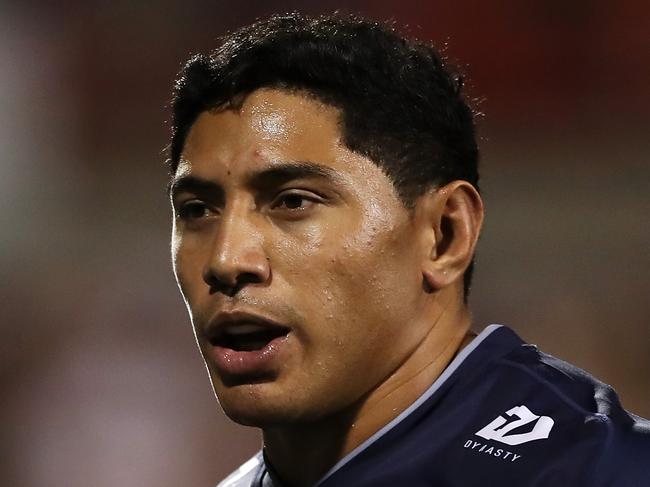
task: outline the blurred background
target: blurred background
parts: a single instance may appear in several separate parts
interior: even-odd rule
[[[616,388],[628,410],[650,417],[649,193],[650,171],[650,3],[640,0],[360,1],[207,1],[203,0],[22,2],[0,1],[0,209],[0,267],[2,291],[0,484],[8,486],[127,487],[211,486],[260,447],[257,432],[226,421],[214,401],[171,270],[168,245],[170,227],[163,148],[167,145],[170,89],[181,64],[190,54],[210,50],[220,34],[267,14],[298,9],[313,14],[337,9],[395,21],[411,36],[434,41],[467,75],[470,96],[481,101],[482,187],[487,207],[487,222],[478,253],[478,267],[471,299],[477,331],[493,321],[510,325],[527,340],[590,371]]]

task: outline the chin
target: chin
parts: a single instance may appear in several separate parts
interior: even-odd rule
[[[252,399],[239,401],[220,400],[221,407],[228,418],[237,423],[246,426],[261,428],[265,428],[295,423],[301,421],[301,415],[295,411],[295,404],[289,409],[287,405],[272,404],[268,404],[261,400],[253,400]]]
[[[233,421],[241,425],[261,428],[265,428],[313,422],[323,418],[325,410],[318,406],[310,407],[298,401],[289,394],[265,394],[264,387],[257,385],[240,386],[224,391],[217,392],[218,401],[225,414]]]

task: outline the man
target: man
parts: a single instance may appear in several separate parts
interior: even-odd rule
[[[526,345],[509,329],[494,325],[475,336],[466,303],[471,279],[472,260],[484,213],[478,189],[477,152],[472,114],[462,96],[460,80],[449,73],[433,48],[406,40],[387,27],[354,18],[328,17],[312,19],[295,14],[261,21],[228,36],[212,55],[190,59],[175,87],[170,194],[174,211],[172,246],[174,268],[217,399],[228,416],[241,424],[259,427],[263,432],[264,449],[223,482],[221,486],[564,486],[650,486],[650,424],[622,410],[612,389],[577,369]]]

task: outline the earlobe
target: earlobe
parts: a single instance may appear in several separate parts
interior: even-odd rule
[[[475,188],[468,182],[459,180],[450,183],[439,189],[433,194],[425,195],[430,200],[424,205],[427,222],[430,227],[430,235],[434,236],[427,242],[431,246],[422,264],[423,283],[425,290],[435,291],[449,286],[462,279],[465,271],[471,262],[482,224],[483,216],[483,206],[480,196]]]

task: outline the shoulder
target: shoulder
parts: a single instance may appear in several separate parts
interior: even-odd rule
[[[604,423],[610,423],[634,433],[639,432],[643,435],[649,421],[627,412],[623,407],[615,390],[609,385],[603,382],[584,370],[558,358],[540,351],[535,345],[523,344],[499,360],[500,372],[510,381],[510,385],[518,389],[534,388],[534,395],[550,408],[567,410],[573,418],[583,420],[589,418],[597,419]]]
[[[548,446],[554,446],[547,454],[573,460],[586,466],[595,485],[609,485],[626,486],[650,484],[650,465],[647,461],[650,456],[650,422],[625,410],[614,389],[578,367],[540,351],[534,345],[522,345],[500,359],[499,374],[506,377],[513,395],[533,403],[538,411],[552,421]]]
[[[252,484],[259,470],[263,463],[262,453],[260,452],[240,466],[238,469],[233,472],[225,479],[218,484],[217,487],[250,487]]]
[[[603,425],[602,431],[606,431],[609,435],[619,433],[623,437],[645,442],[650,446],[650,422],[625,410],[615,390],[586,371],[565,361],[540,351],[535,345],[524,344],[500,358],[495,376],[506,380],[515,395],[535,397],[544,409],[550,412],[564,412],[569,420],[573,419],[581,423],[592,422]]]

